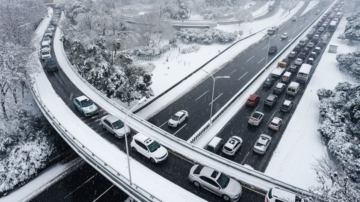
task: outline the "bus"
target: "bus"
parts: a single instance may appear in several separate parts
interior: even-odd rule
[[[312,67],[312,65],[308,64],[302,64],[300,69],[298,73],[296,78],[296,82],[301,83],[303,84],[307,82],[308,78],[309,78]]]
[[[337,25],[337,21],[331,21],[329,25],[328,30],[333,32],[334,31],[335,31]]]

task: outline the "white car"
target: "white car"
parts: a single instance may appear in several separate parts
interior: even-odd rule
[[[197,187],[201,187],[222,197],[226,201],[238,201],[241,196],[242,192],[242,188],[239,182],[229,177],[225,174],[208,167],[196,164],[190,169],[188,177],[189,181]]]
[[[254,152],[260,154],[264,154],[269,146],[272,139],[270,136],[263,134],[262,133],[256,142],[253,149]]]
[[[53,32],[55,29],[55,28],[53,25],[49,25],[47,29]]]
[[[168,120],[168,125],[171,127],[176,127],[186,120],[188,117],[188,112],[184,110],[180,110],[182,111],[179,111]]]
[[[111,115],[107,115],[103,117],[102,116],[100,123],[104,129],[106,129],[111,133],[115,135],[116,137],[120,138],[124,137],[125,134],[128,135],[130,134],[130,130],[128,126],[124,124],[125,123],[118,118],[118,117]]]
[[[41,51],[41,56],[42,60],[44,60],[48,58],[51,58],[51,54],[49,49],[44,49],[42,50]]]
[[[277,187],[270,188],[266,195],[265,200],[267,202],[278,202],[282,201],[297,202],[306,202],[307,200],[298,196],[295,194],[284,190]]]
[[[47,29],[45,32],[44,36],[52,37],[53,33],[51,30]]]
[[[294,63],[294,64],[299,66],[302,65],[303,61],[303,59],[299,58],[297,58]]]
[[[278,117],[274,117],[270,123],[269,123],[268,127],[273,130],[277,131],[279,130],[281,125],[282,125],[282,119]]]
[[[240,137],[236,136],[233,136],[229,138],[229,139],[223,147],[222,152],[227,155],[232,156],[234,156],[236,152],[241,146],[243,141]]]
[[[40,49],[42,50],[46,50],[45,49],[50,51],[51,47],[50,43],[47,41],[43,41],[42,40],[41,45]]]
[[[43,44],[44,42],[50,45],[51,43],[51,39],[48,37],[44,37],[42,41]]]
[[[280,36],[281,40],[286,40],[284,39],[288,38],[288,34],[286,33],[284,33]]]
[[[160,163],[166,160],[168,156],[168,152],[167,149],[162,146],[156,141],[150,138],[143,134],[139,133],[135,135],[134,135],[132,141],[130,145],[133,152],[137,152],[141,154],[147,158],[153,163]]]

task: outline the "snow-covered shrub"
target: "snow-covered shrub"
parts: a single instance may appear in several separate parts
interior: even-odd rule
[[[182,29],[177,32],[176,32],[175,36],[182,41],[186,43],[196,43],[203,44],[222,43],[229,43],[234,41],[237,37],[237,32],[232,32],[234,33],[224,31],[217,29]]]
[[[160,56],[162,53],[162,49],[160,47],[156,46],[151,47],[149,46],[140,46],[142,47],[137,47],[133,49],[133,55],[140,56],[144,56],[151,57]]]
[[[356,41],[360,41],[360,12],[359,12],[348,16],[346,19],[348,21],[344,31],[345,32],[341,34],[337,37],[342,40],[347,39],[351,41],[353,40]]]
[[[359,86],[358,86],[346,82],[340,83],[336,86],[335,90],[319,89],[317,93],[320,101],[320,108],[319,106],[320,113],[323,119],[320,126],[319,131],[326,141],[328,150],[333,154],[338,161],[343,164],[348,171],[350,176],[354,179],[358,179],[360,176],[360,142],[359,138],[360,134],[360,101]]]
[[[358,50],[356,51],[351,53],[343,54],[338,54],[336,57],[337,60],[340,68],[350,73],[348,74],[352,76],[356,79],[359,80],[360,80],[360,50]]]
[[[192,52],[196,52],[201,48],[197,45],[196,44],[182,48],[180,52],[183,54],[192,53]]]

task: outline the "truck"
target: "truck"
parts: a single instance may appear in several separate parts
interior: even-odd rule
[[[271,27],[271,28],[267,30],[267,34],[270,35],[270,36],[275,34],[278,30],[279,29],[275,26]]]
[[[329,25],[328,30],[332,32],[335,31],[337,25],[337,21],[331,21]]]
[[[271,76],[274,78],[279,78],[286,69],[287,65],[287,63],[285,62],[278,62],[277,67],[271,72]]]

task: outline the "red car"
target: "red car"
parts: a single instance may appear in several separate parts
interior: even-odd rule
[[[255,106],[259,103],[260,99],[260,96],[256,94],[251,94],[249,98],[247,99],[246,104],[248,106]]]

